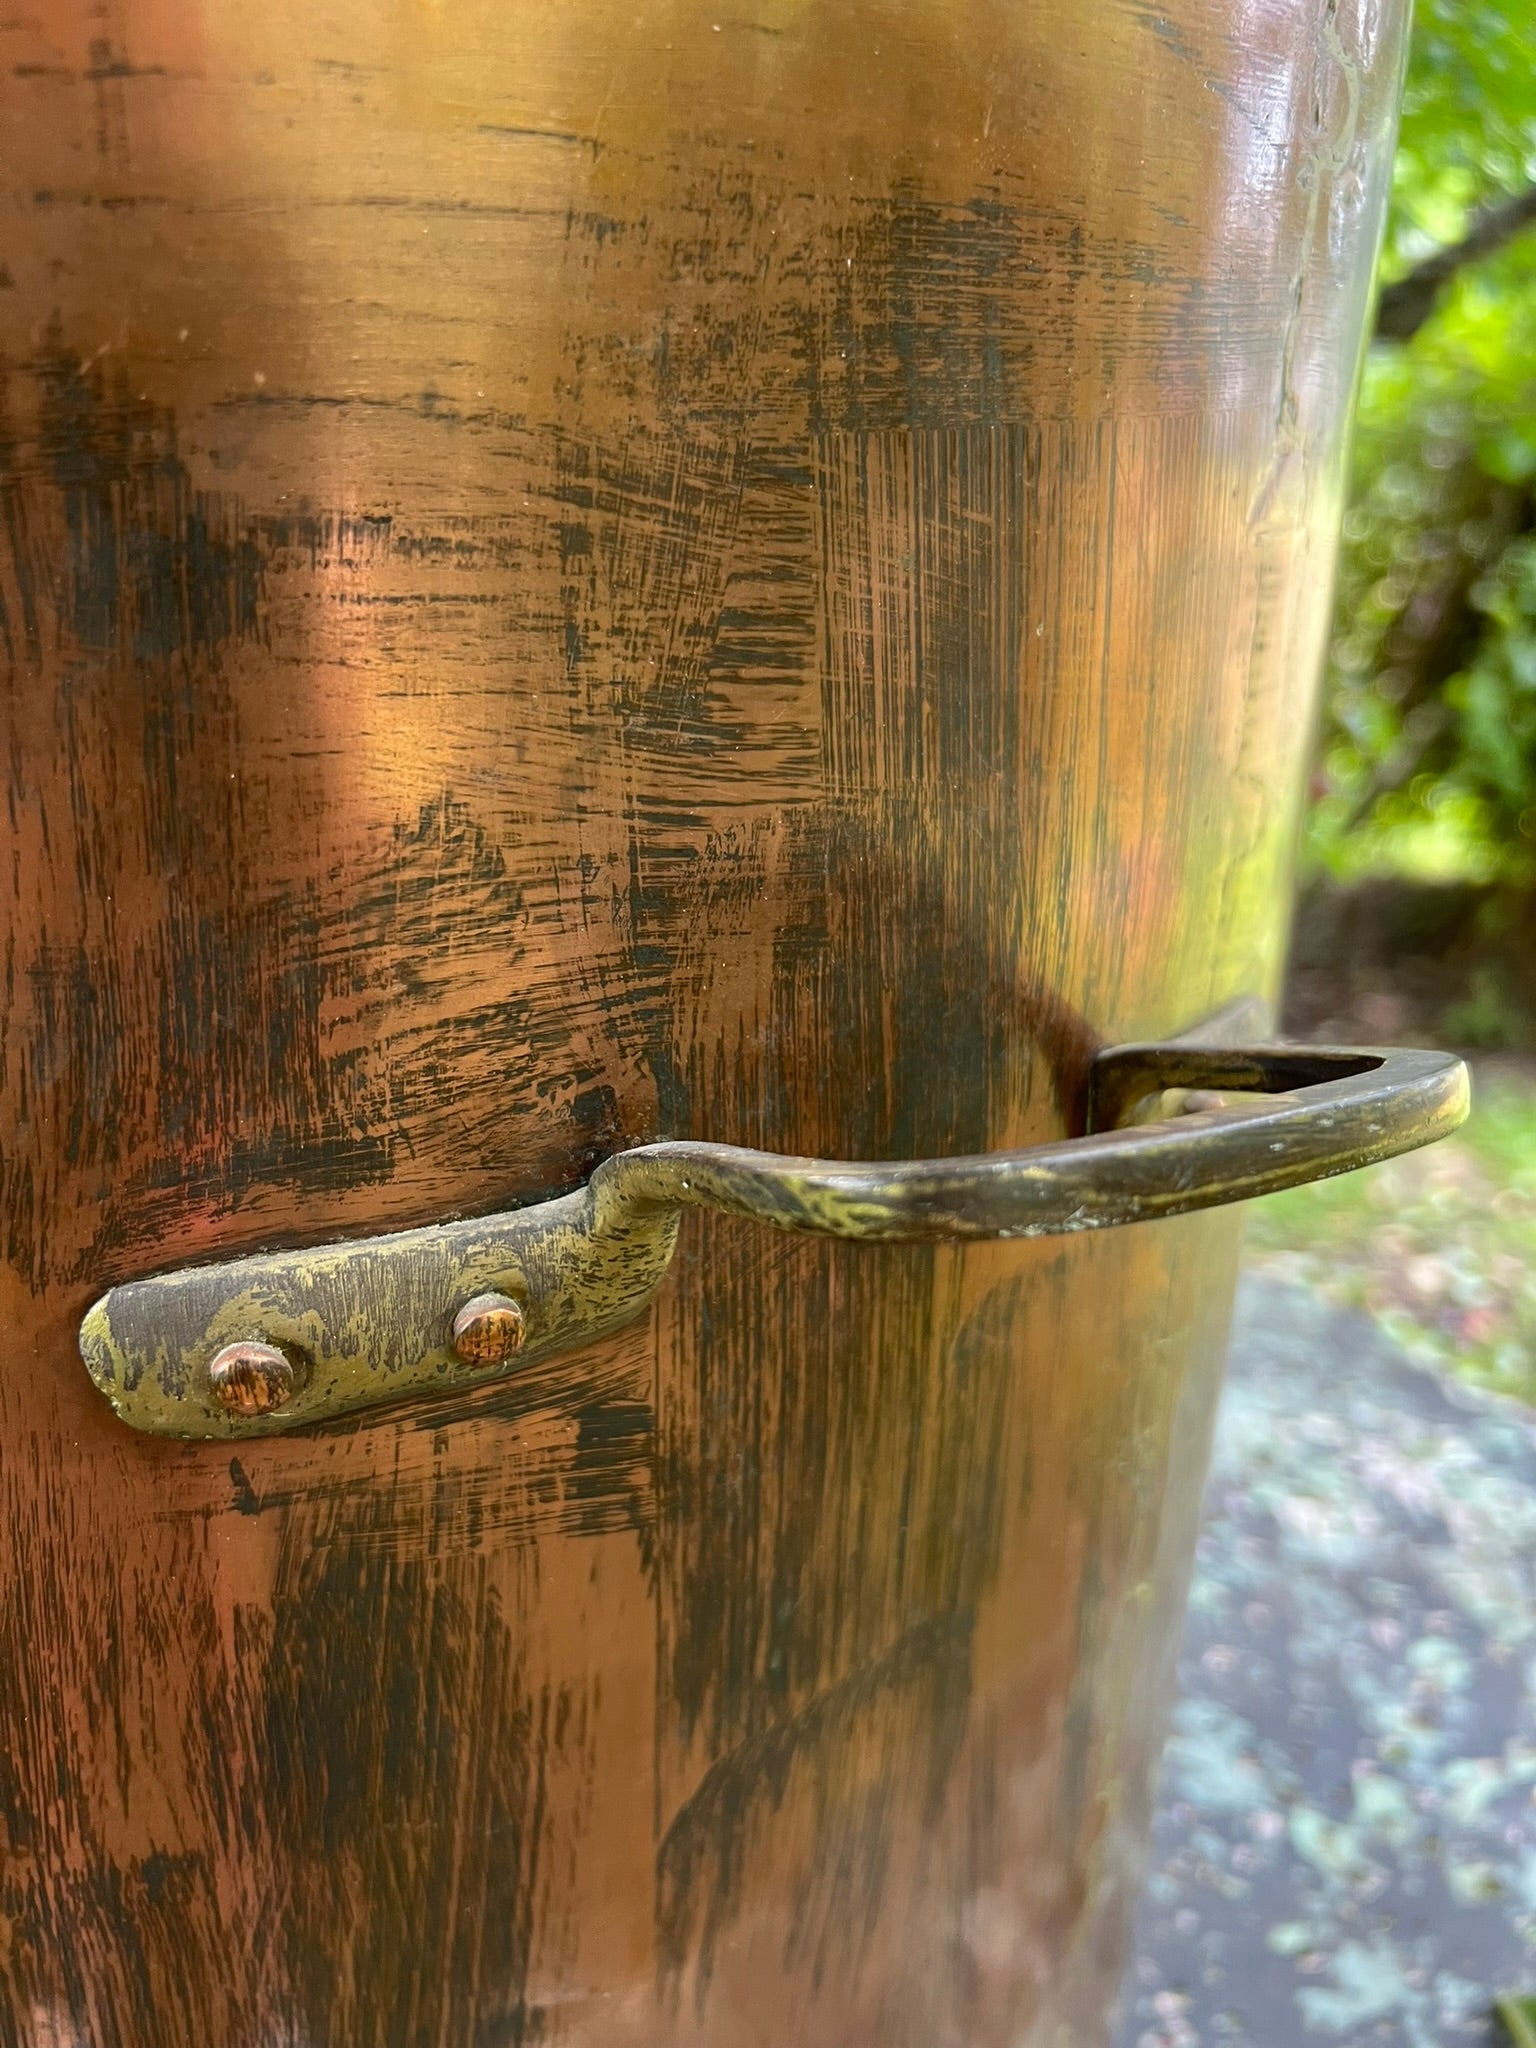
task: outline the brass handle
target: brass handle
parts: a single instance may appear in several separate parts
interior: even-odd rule
[[[1272,1047],[1229,1049],[1180,1044],[1111,1047],[1096,1056],[1091,1070],[1087,1136],[1015,1152],[897,1163],[835,1162],[786,1157],[717,1144],[667,1140],[614,1155],[595,1171],[591,1188],[614,1204],[713,1207],[789,1230],[867,1241],[922,1241],[1055,1235],[1152,1219],[1254,1197],[1358,1167],[1432,1141],[1460,1124],[1467,1107],[1466,1070],[1459,1058],[1441,1053]],[[1124,1128],[1138,1101],[1174,1089],[1208,1094],[1243,1091],[1269,1097]]]
[[[1040,1237],[1150,1220],[1266,1194],[1412,1150],[1454,1130],[1468,1110],[1467,1069],[1457,1057],[1437,1052],[1264,1046],[1229,1048],[1185,1042],[1108,1047],[1091,1063],[1086,1136],[1010,1153],[896,1163],[827,1162],[679,1139],[616,1153],[575,1193],[502,1215],[303,1251],[261,1255],[115,1287],[83,1321],[80,1350],[93,1379],[125,1423],[154,1434],[215,1439],[273,1433],[414,1395],[474,1385],[528,1368],[531,1397],[541,1389],[535,1365],[631,1321],[659,1286],[672,1256],[682,1207],[713,1207],[789,1230],[871,1242]],[[1154,1122],[1129,1123],[1139,1105],[1170,1090],[1245,1097]]]

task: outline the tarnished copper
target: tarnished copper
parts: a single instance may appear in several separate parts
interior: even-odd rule
[[[1239,1225],[1229,1210],[1027,1243],[851,1244],[691,1210],[650,1308],[587,1345],[476,1387],[238,1443],[171,1444],[126,1430],[81,1370],[75,1337],[93,1299],[124,1282],[504,1213],[581,1189],[610,1154],[671,1140],[820,1160],[929,1160],[1055,1144],[1080,1131],[1094,1052],[1167,1037],[1244,990],[1273,1000],[1369,279],[1388,177],[1404,0],[345,0],[54,0],[0,20],[0,782],[0,2040],[139,2048],[417,2048],[500,2039],[556,2048],[1097,2048],[1137,1876],[1223,1347]],[[430,1303],[437,1344],[465,1294],[508,1279],[494,1268]]]

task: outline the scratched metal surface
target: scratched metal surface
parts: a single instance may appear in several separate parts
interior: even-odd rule
[[[1234,1226],[1200,1218],[1062,1247],[832,1248],[695,1218],[649,1319],[595,1346],[549,1400],[516,1382],[381,1424],[227,1451],[133,1441],[86,1382],[73,1331],[104,1287],[203,1258],[434,1223],[572,1186],[615,1143],[682,1135],[830,1157],[930,1157],[1063,1136],[1096,1044],[1167,1036],[1239,994],[1272,995],[1371,250],[1381,216],[1405,7],[1396,0],[766,0],[722,14],[693,0],[59,0],[0,20],[0,643],[7,840],[0,887],[0,2033],[27,2048],[709,2042],[917,2048],[1094,2037],[1120,1949],[1223,1344]]]
[[[1503,2040],[1490,2011],[1495,1991],[1536,1985],[1536,1419],[1528,1410],[1479,1398],[1414,1366],[1364,1322],[1277,1282],[1243,1284],[1180,1665],[1181,1698],[1166,1759],[1149,1884],[1139,1912],[1118,2048],[1432,2048]]]

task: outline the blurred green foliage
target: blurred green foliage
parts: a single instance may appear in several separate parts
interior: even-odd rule
[[[1494,251],[1457,269],[1412,339],[1374,343],[1363,381],[1325,705],[1321,770],[1308,827],[1309,863],[1343,878],[1376,871],[1536,883],[1536,219]],[[1489,210],[1536,186],[1536,0],[1418,0],[1382,276],[1388,286],[1463,238]]]

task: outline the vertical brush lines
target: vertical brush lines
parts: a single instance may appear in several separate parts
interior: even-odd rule
[[[820,443],[819,538],[826,598],[822,725],[829,793],[839,797],[921,789],[941,803],[949,790],[996,803],[999,780],[1017,768],[1020,707],[1017,690],[1027,598],[1022,567],[1038,474],[1039,430],[1017,425],[826,436]]]

